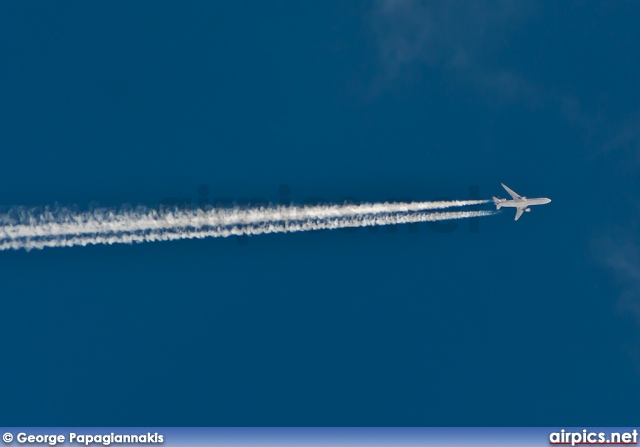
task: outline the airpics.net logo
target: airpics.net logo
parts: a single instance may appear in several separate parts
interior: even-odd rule
[[[638,445],[638,433],[636,429],[625,432],[601,432],[589,431],[585,429],[575,432],[562,429],[558,432],[552,432],[549,436],[549,445],[569,445],[573,446],[580,445]]]

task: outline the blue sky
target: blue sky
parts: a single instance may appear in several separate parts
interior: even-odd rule
[[[244,239],[206,240],[0,253],[3,359],[1,422],[10,425],[627,425],[638,419],[640,364],[640,257],[637,239],[640,100],[637,19],[640,9],[637,2],[431,2],[382,0],[371,2],[220,2],[2,3],[0,11],[0,146],[0,203],[4,206],[158,204],[169,196],[198,200],[198,185],[208,186],[208,200],[261,198],[279,202],[285,184],[292,201],[465,198],[475,189],[484,197],[503,195],[501,181],[523,195],[552,197],[553,201],[514,222],[510,211],[481,220],[476,232],[465,221],[447,232],[426,226],[272,235]]]

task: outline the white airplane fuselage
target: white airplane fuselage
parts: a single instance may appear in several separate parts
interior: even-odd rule
[[[548,198],[524,198],[526,199],[514,200],[506,200],[497,204],[497,209],[503,207],[526,208],[531,205],[542,205],[550,203],[552,201]]]

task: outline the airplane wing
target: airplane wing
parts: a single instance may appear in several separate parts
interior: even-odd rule
[[[517,209],[515,217],[515,221],[516,221],[520,218],[524,211],[523,208],[517,208]]]
[[[501,183],[502,186],[514,200],[517,200],[521,198],[522,197],[505,185],[506,184]]]

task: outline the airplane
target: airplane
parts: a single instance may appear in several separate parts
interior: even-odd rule
[[[552,201],[547,198],[528,198],[519,195],[509,188],[505,184],[501,183],[502,187],[506,190],[513,200],[502,199],[495,197],[493,197],[494,204],[496,205],[496,209],[500,209],[502,207],[512,207],[516,208],[515,222],[519,219],[524,212],[531,212],[530,205],[541,205],[550,203]]]

